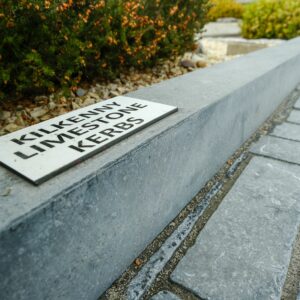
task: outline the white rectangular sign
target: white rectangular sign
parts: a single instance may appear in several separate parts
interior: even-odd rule
[[[104,149],[172,113],[177,111],[177,107],[121,96],[82,108],[46,121],[0,137],[0,161],[2,164],[26,178],[35,184],[39,184],[69,167]]]

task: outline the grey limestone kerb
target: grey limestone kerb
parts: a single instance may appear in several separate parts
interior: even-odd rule
[[[295,87],[300,79],[300,37],[277,47],[262,50],[223,64],[197,71],[130,93],[129,97],[152,101],[179,107],[178,112],[66,171],[36,188],[0,166],[0,192],[0,207],[0,299],[34,300],[47,299],[66,300],[97,299],[124,271],[133,260],[165,227],[219,169],[233,152],[253,133]]]

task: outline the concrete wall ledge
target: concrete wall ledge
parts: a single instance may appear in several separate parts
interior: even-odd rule
[[[97,299],[157,234],[167,225],[224,163],[227,159],[257,128],[272,112],[300,81],[300,37],[276,47],[262,50],[223,64],[197,71],[131,93],[127,96],[178,106],[179,111],[116,145],[59,175],[38,187],[33,186],[0,166],[0,235],[0,298],[4,300],[23,299],[64,299]]]

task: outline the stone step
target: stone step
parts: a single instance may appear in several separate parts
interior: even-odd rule
[[[229,299],[233,300],[262,299],[280,299],[282,289],[287,272],[294,242],[297,235],[300,223],[300,166],[261,157],[254,157],[204,228],[197,239],[195,244],[180,262],[171,276],[172,280],[190,290],[203,299]]]

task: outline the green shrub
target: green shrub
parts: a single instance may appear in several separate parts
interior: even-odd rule
[[[207,0],[172,0],[168,1],[154,0],[60,0],[1,0],[0,5],[0,89],[2,95],[13,92],[20,93],[34,93],[54,90],[58,86],[76,88],[81,81],[91,80],[96,77],[115,77],[121,69],[129,66],[142,67],[154,63],[158,60],[178,54],[192,47],[194,42],[194,33],[203,26],[206,10]]]
[[[247,6],[244,13],[243,18],[242,33],[245,38],[271,38],[290,39],[300,35],[300,0],[260,0]]]
[[[208,21],[215,21],[220,18],[231,17],[237,18],[241,18],[243,13],[243,5],[233,0],[210,0],[210,3],[211,7],[209,10],[207,15]]]

